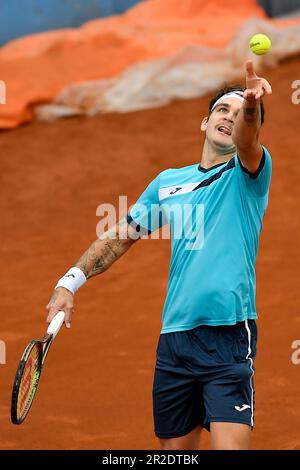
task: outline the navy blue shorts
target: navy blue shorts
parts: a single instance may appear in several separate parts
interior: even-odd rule
[[[253,360],[256,353],[257,329],[255,320],[250,320],[230,326],[202,326],[186,331],[167,333],[160,335],[157,351],[157,358],[153,388],[153,402],[155,433],[158,438],[170,438],[182,436],[190,432],[199,425],[209,430],[211,422],[225,422],[242,423],[253,427],[254,409]]]

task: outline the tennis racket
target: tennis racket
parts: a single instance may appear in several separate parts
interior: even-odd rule
[[[64,321],[65,315],[63,311],[59,311],[52,320],[48,328],[45,336],[39,340],[34,340],[30,341],[25,350],[20,361],[13,386],[11,406],[11,420],[13,424],[21,424],[25,419],[31,407],[39,382],[43,366],[50,347],[55,337],[59,331]]]

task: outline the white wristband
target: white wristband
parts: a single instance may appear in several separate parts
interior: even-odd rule
[[[87,279],[83,272],[78,268],[76,267],[72,267],[58,282],[55,287],[56,290],[58,287],[62,287],[68,290],[73,294],[87,281]]]

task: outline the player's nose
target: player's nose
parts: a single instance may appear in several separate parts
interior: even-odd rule
[[[233,124],[234,120],[234,115],[232,114],[233,115],[228,115],[224,117],[224,120],[229,122]]]

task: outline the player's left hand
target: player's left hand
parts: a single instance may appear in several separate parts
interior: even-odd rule
[[[246,89],[244,92],[244,98],[248,101],[252,101],[258,100],[263,97],[265,93],[268,94],[272,94],[272,90],[271,86],[267,80],[263,78],[257,76],[254,70],[253,62],[249,59],[246,66]]]

